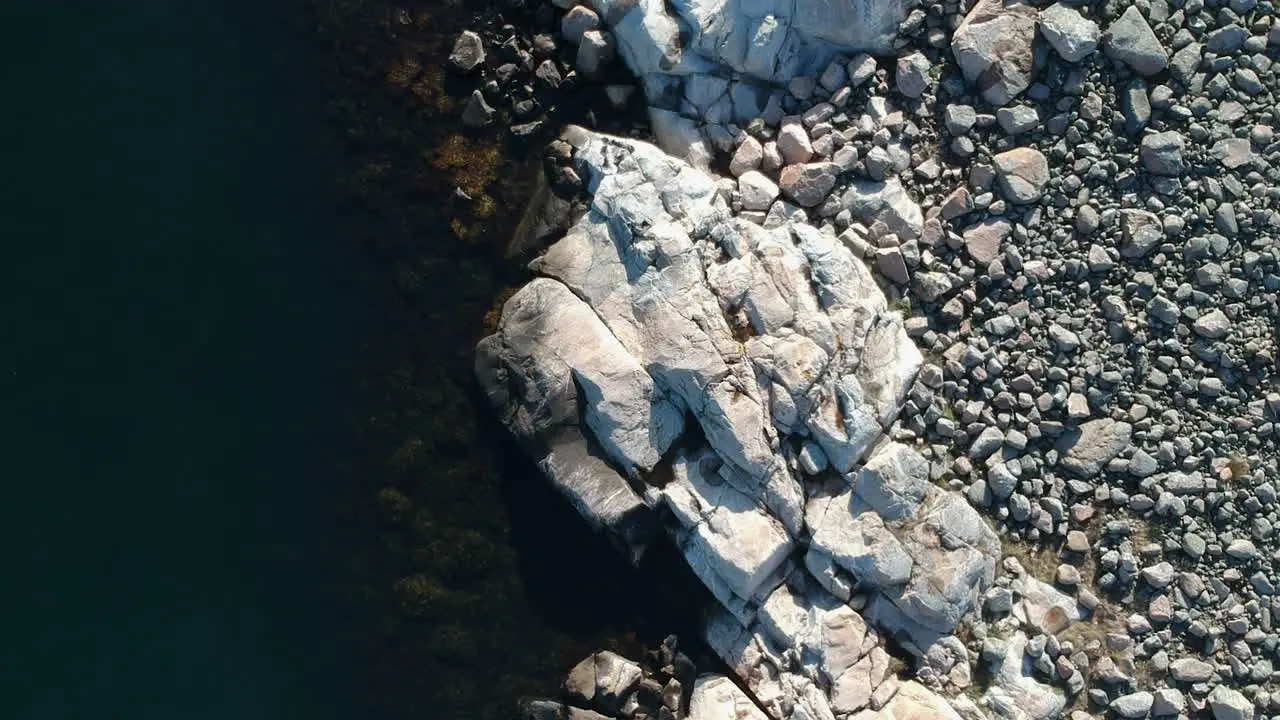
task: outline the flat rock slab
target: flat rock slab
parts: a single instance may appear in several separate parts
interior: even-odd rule
[[[1058,444],[1059,451],[1063,454],[1058,464],[1073,475],[1083,478],[1090,478],[1099,474],[1107,464],[1130,445],[1133,426],[1126,422],[1103,418],[1087,422],[1063,435]]]

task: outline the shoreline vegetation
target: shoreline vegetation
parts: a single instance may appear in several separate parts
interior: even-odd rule
[[[545,695],[581,657],[603,647],[635,658],[673,631],[694,637],[694,619],[669,609],[703,604],[706,592],[675,557],[654,556],[636,571],[586,527],[493,419],[473,379],[473,344],[485,333],[485,320],[529,274],[506,251],[536,186],[545,137],[510,138],[503,123],[476,130],[463,127],[458,114],[475,81],[453,76],[444,66],[454,39],[460,30],[503,26],[500,7],[425,4],[403,6],[381,0],[297,0],[296,31],[316,39],[314,76],[321,79],[328,138],[324,150],[338,178],[332,200],[347,220],[336,234],[349,244],[356,294],[364,302],[351,374],[352,399],[337,483],[341,489],[337,602],[350,619],[342,641],[363,673],[355,680],[364,717],[510,718],[521,695]],[[590,105],[570,92],[544,130],[554,136],[562,119],[586,114]]]

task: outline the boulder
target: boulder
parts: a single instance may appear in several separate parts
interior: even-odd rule
[[[1036,12],[1033,7],[1017,2],[1006,4],[999,0],[979,0],[952,35],[951,50],[966,80],[992,105],[1003,106],[1031,85],[1034,72],[1033,42],[1035,37]]]

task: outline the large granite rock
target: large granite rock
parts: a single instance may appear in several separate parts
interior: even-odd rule
[[[478,345],[476,372],[498,415],[583,515],[638,552],[659,523],[724,609],[707,628],[708,641],[742,679],[750,694],[773,718],[826,718],[874,707],[884,713],[897,684],[885,685],[889,661],[872,624],[921,656],[954,630],[992,580],[1000,548],[994,534],[962,497],[932,485],[929,464],[914,449],[885,437],[910,392],[923,358],[866,267],[840,239],[807,224],[800,211],[761,226],[734,217],[711,175],[646,143],[574,129],[564,135],[573,148],[572,164],[591,198],[584,215],[530,267],[540,275],[506,302],[498,330]],[[851,190],[853,204],[909,237],[920,212],[894,180]],[[719,684],[703,690],[696,712],[721,713],[740,707]],[[809,447],[810,462],[798,462],[796,447]],[[867,616],[848,605],[858,595]]]

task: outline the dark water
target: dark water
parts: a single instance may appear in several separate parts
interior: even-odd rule
[[[350,717],[346,662],[333,641],[331,607],[320,602],[331,490],[322,471],[329,417],[341,395],[341,361],[350,332],[343,284],[308,142],[307,92],[292,78],[287,45],[257,3],[150,0],[91,3],[15,1],[0,8],[4,53],[0,209],[0,298],[1,538],[4,657],[0,671],[0,715],[21,720],[102,717],[227,718]]]
[[[89,3],[15,1],[0,5],[3,151],[0,155],[0,481],[0,610],[4,611],[0,718],[504,718],[521,695],[552,693],[572,663],[600,646],[636,653],[670,631],[687,631],[705,592],[668,557],[634,573],[576,517],[497,428],[470,378],[472,350],[498,297],[527,276],[502,254],[538,166],[537,149],[503,143],[500,131],[464,133],[456,120],[466,89],[437,70],[454,36],[488,7],[379,0],[317,0]],[[477,199],[463,204],[453,196],[458,185]]]

